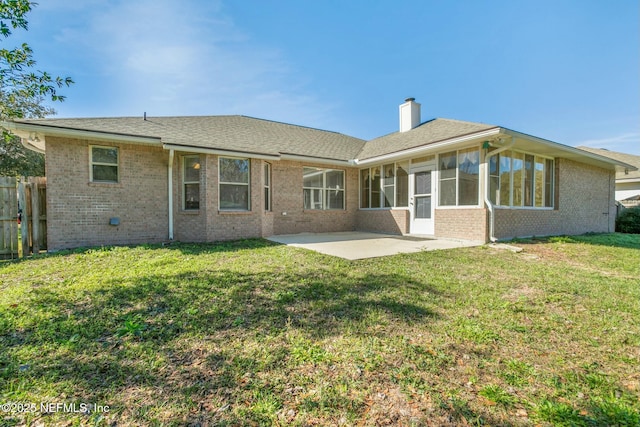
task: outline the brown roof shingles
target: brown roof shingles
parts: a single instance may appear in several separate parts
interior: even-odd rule
[[[158,137],[163,143],[183,146],[275,155],[287,154],[348,161],[355,158],[364,145],[366,141],[339,133],[238,115],[223,116],[150,117],[145,120],[141,117],[103,118],[17,120],[17,122],[29,123],[70,129],[94,131],[124,135]]]
[[[576,148],[595,154],[625,163],[629,165],[634,166],[639,169],[632,171],[630,170],[626,171],[618,171],[616,174],[616,180],[635,179],[640,179],[640,156],[603,149],[579,146]]]
[[[453,138],[499,127],[498,126],[469,122],[447,119],[437,118],[426,122],[406,132],[397,132],[368,141],[358,156],[358,160],[363,160],[381,155],[394,153],[408,149],[427,145]]]

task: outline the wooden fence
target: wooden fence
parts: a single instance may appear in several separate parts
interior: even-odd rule
[[[13,259],[18,257],[18,227],[17,220],[18,212],[17,193],[16,178],[12,177],[0,177],[0,259]]]
[[[46,204],[46,177],[37,177],[21,178],[18,183],[14,177],[0,177],[0,259],[12,259],[20,256],[25,257],[47,249]],[[18,234],[18,215],[19,211],[21,215],[21,221]]]

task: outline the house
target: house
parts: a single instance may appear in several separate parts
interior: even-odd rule
[[[333,132],[242,116],[92,118],[17,120],[1,124],[22,138],[26,146],[46,153],[48,232],[49,250],[83,246],[175,241],[204,242],[307,232],[325,232],[358,230],[487,241],[517,237],[614,231],[615,212],[613,195],[615,173],[634,168],[619,161],[498,126],[438,118],[421,122],[420,105],[411,97],[400,106],[400,131],[368,141]]]
[[[627,168],[616,172],[615,183],[615,200],[627,207],[640,206],[640,171],[637,170],[640,168],[640,156],[603,149],[584,147],[581,146],[577,148],[625,163],[634,166],[635,170]]]

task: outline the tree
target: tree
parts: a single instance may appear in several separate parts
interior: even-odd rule
[[[53,109],[42,104],[47,99],[60,102],[66,98],[58,93],[57,89],[74,84],[70,77],[53,77],[47,72],[34,70],[36,62],[33,58],[33,50],[24,42],[20,47],[12,49],[0,48],[0,120],[27,118],[40,118],[56,113]],[[31,151],[23,147],[18,138],[10,134],[6,129],[2,129],[2,139],[0,143],[0,175],[44,175],[44,160],[42,155]],[[19,29],[29,30],[26,15],[38,4],[27,0],[0,0],[0,36],[6,39],[12,34],[12,30]]]

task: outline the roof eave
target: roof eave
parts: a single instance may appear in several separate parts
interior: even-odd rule
[[[420,146],[394,152],[364,159],[355,159],[355,164],[359,166],[363,166],[410,157],[419,156],[435,152],[448,147],[472,141],[478,139],[487,138],[502,133],[502,129],[498,127],[463,135]]]
[[[21,138],[24,146],[35,151],[44,153],[46,149],[46,136],[65,137],[80,139],[86,139],[141,144],[161,145],[161,140],[159,137],[124,134],[73,128],[59,127],[41,124],[26,123],[11,121],[1,121],[0,126],[6,129],[13,134]]]
[[[519,132],[506,128],[502,128],[503,133],[514,137],[521,140],[528,140],[547,147],[553,152],[556,152],[555,157],[563,157],[572,160],[600,167],[606,169],[615,169],[616,172],[623,172],[626,170],[638,170],[635,166],[587,151],[548,140]]]
[[[193,146],[171,143],[164,143],[162,147],[166,150],[172,150],[186,152],[190,153],[209,154],[234,157],[250,158],[266,160],[280,160],[280,155],[278,154],[260,153],[247,151],[231,150]]]

